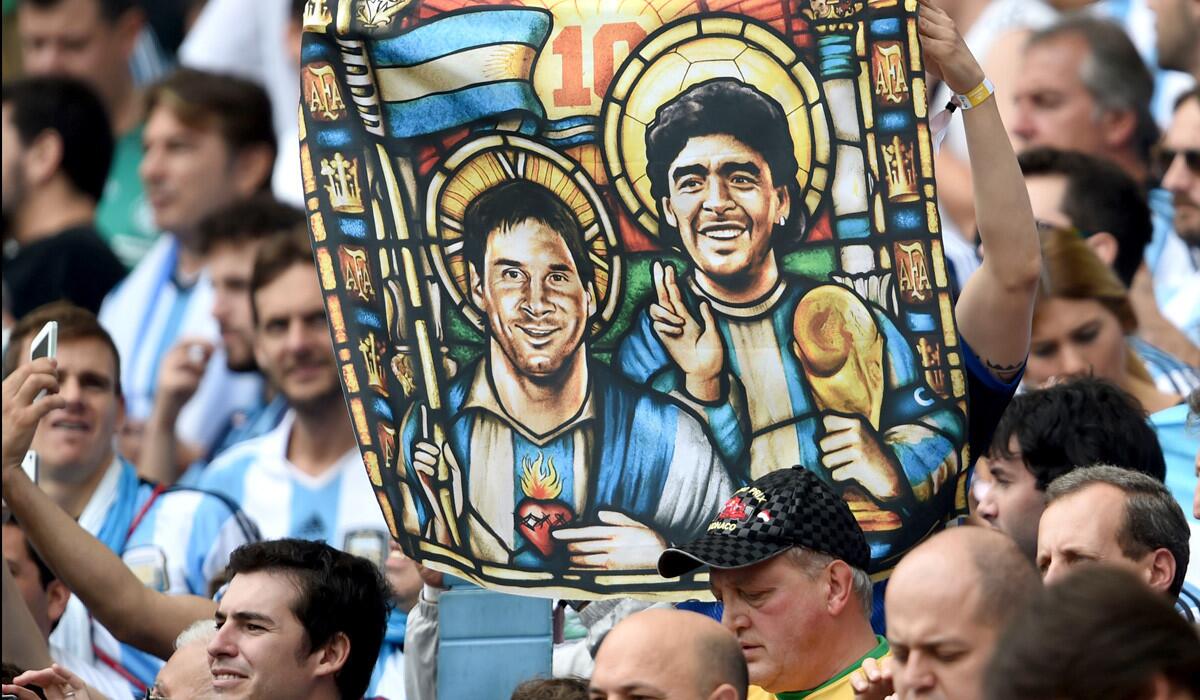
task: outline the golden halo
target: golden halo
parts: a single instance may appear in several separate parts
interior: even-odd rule
[[[647,173],[645,133],[660,107],[693,85],[716,78],[734,78],[749,84],[778,101],[787,117],[798,166],[796,179],[810,222],[823,199],[829,181],[830,143],[829,119],[818,84],[794,48],[770,28],[733,16],[711,16],[702,18],[687,18],[664,26],[651,35],[630,56],[613,79],[602,113],[604,163],[617,193],[634,220],[651,235],[658,236],[658,212]]]
[[[456,306],[475,327],[482,331],[484,326],[480,310],[472,303],[468,288],[467,264],[462,252],[463,218],[467,205],[490,188],[509,180],[520,178],[542,185],[561,199],[577,216],[593,267],[598,311],[592,319],[592,334],[598,334],[612,318],[618,306],[621,277],[621,264],[615,230],[601,199],[587,175],[577,163],[541,143],[513,134],[494,134],[468,141],[440,162],[433,173],[426,199],[426,218],[432,237],[430,256],[440,283]]]

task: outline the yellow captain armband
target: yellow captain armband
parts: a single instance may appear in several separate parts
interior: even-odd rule
[[[964,110],[968,110],[977,107],[989,98],[995,93],[994,85],[990,80],[985,77],[982,82],[965,94],[956,94],[953,101]]]

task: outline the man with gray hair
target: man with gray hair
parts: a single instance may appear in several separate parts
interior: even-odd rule
[[[1068,15],[1049,27],[1032,34],[1026,46],[1022,69],[1018,73],[1015,95],[1016,112],[1012,132],[1021,147],[1045,146],[1078,151],[1114,161],[1139,182],[1145,183],[1149,174],[1149,153],[1159,134],[1150,109],[1154,88],[1153,77],[1130,39],[1117,24],[1085,15]]]
[[[736,635],[748,666],[750,683],[780,697],[834,698],[850,694],[850,676],[867,659],[881,659],[889,654],[888,641],[874,634],[870,623],[872,584],[866,570],[871,556],[867,543],[848,505],[817,474],[800,466],[771,472],[735,492],[701,538],[666,550],[657,562],[663,577],[682,576],[702,566],[709,567],[712,592],[723,605],[722,624]]]
[[[211,619],[201,619],[192,624],[179,635],[175,642],[175,651],[158,673],[151,696],[179,700],[208,700],[215,697],[207,652],[208,645],[216,634],[216,627]]]
[[[1194,269],[1175,228],[1171,195],[1160,186],[1150,158],[1159,134],[1151,108],[1155,88],[1154,77],[1125,31],[1115,23],[1083,14],[1071,14],[1049,27],[1030,36],[1015,85],[1015,117],[1010,129],[1019,150],[1041,146],[1080,152],[1114,162],[1141,186],[1151,208],[1153,229],[1151,243],[1146,247],[1145,264],[1151,274],[1155,301],[1161,307],[1169,303]]]
[[[1189,560],[1189,527],[1181,507],[1162,483],[1145,474],[1107,465],[1099,465],[1070,471],[1052,482],[1046,492],[1048,502],[1039,523],[1037,564],[1047,584],[1062,578],[1072,567],[1084,562],[1099,561],[1119,565],[1133,570],[1154,590],[1176,600],[1180,594]]]

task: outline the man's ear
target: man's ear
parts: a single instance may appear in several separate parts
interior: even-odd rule
[[[1175,577],[1177,565],[1174,555],[1165,548],[1159,548],[1149,555],[1148,583],[1152,589],[1164,593],[1168,591]]]
[[[598,298],[594,282],[588,282],[585,288],[585,292],[587,296],[587,316],[589,319],[594,316],[597,310],[598,302]]]
[[[53,628],[64,613],[71,596],[71,592],[62,581],[55,579],[46,587],[47,618]]]
[[[1137,126],[1138,119],[1136,113],[1130,110],[1108,110],[1101,115],[1099,121],[1104,142],[1110,148],[1115,150],[1126,147],[1133,141]]]
[[[57,175],[61,168],[63,157],[63,143],[61,135],[54,130],[46,129],[36,135],[24,155],[24,167],[28,181],[34,185],[43,185]]]
[[[276,155],[273,149],[264,144],[244,146],[236,155],[233,160],[233,182],[239,197],[244,198],[256,194],[264,184],[269,185]]]
[[[727,683],[721,685],[708,696],[708,700],[740,700],[737,690],[731,685]]]
[[[789,188],[785,185],[776,188],[776,195],[779,201],[779,212],[778,219],[786,220],[791,218],[791,205]]]
[[[343,632],[337,632],[331,638],[318,652],[317,666],[314,670],[317,676],[332,676],[342,669],[348,660],[351,649],[351,643],[347,635]]]
[[[1115,236],[1108,232],[1101,231],[1093,234],[1085,239],[1088,246],[1107,266],[1111,267],[1114,265],[1119,249],[1119,244]]]
[[[473,263],[468,262],[466,266],[468,274],[468,290],[474,305],[479,309],[484,309],[484,299],[481,275]]]
[[[670,206],[669,198],[664,196],[661,203],[662,205],[663,217],[667,224],[674,228],[678,228],[678,220]]]
[[[853,588],[853,571],[847,563],[841,560],[834,560],[825,570],[825,575],[827,586],[827,598],[826,603],[828,612],[834,616],[840,615],[847,605],[856,604]]]

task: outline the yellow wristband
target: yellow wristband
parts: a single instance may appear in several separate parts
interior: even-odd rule
[[[955,99],[957,103],[962,109],[966,110],[974,108],[980,105],[995,93],[995,89],[993,83],[985,77],[983,81],[965,94],[956,94]]]

